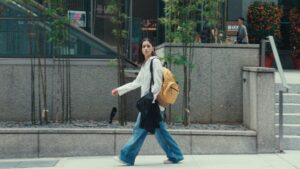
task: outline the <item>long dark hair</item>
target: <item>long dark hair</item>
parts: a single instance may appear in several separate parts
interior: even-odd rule
[[[143,38],[140,42],[138,51],[139,50],[138,54],[137,63],[137,64],[141,65],[145,62],[145,58],[142,52],[142,46],[143,42],[148,41],[152,46],[154,50],[154,44],[153,41],[148,38]],[[153,50],[151,54],[151,56],[155,56],[156,55],[155,51]]]

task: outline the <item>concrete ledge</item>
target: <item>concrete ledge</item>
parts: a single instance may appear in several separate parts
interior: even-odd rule
[[[194,135],[210,135],[214,136],[212,135],[223,136],[256,136],[256,132],[251,130],[243,131],[227,130],[191,130],[191,134]]]
[[[114,134],[76,134],[39,134],[39,157],[55,157],[76,156],[87,156],[110,155],[114,155]]]
[[[215,136],[200,135],[194,136],[193,134],[192,139],[192,145],[199,145],[197,146],[193,146],[192,150],[192,154],[229,154],[227,153],[234,154],[246,154],[257,153],[256,146],[256,137],[250,136],[224,136],[220,135],[220,136],[215,135]]]
[[[111,63],[112,59],[80,59],[72,58],[74,59],[70,59],[70,61],[72,64],[73,65],[88,65],[111,66]],[[0,58],[0,65],[30,65],[31,63],[31,59],[29,58]],[[51,66],[55,65],[54,61],[58,62],[59,59],[54,59],[54,60],[51,58],[47,58],[46,61],[46,65],[50,65]],[[41,59],[41,62],[44,63],[44,59]],[[36,60],[37,62],[37,59]]]
[[[42,134],[110,134],[115,133],[115,129],[86,129],[82,128],[78,129],[70,128],[46,128],[44,129],[39,129],[39,133]]]
[[[259,44],[223,44],[207,43],[202,43],[198,44],[192,44],[188,47],[199,48],[247,48],[251,49],[252,48],[257,49],[259,48]],[[181,43],[166,43],[168,42],[164,43],[155,47],[156,49],[157,50],[161,48],[168,47],[181,47],[184,45]]]
[[[132,129],[113,129],[81,128],[33,128],[35,129],[29,128],[0,128],[0,134],[130,134],[132,133]],[[242,131],[234,130],[196,130],[172,129],[168,129],[168,130],[171,134],[178,135],[209,135],[240,136],[256,136],[256,132],[251,130]]]
[[[257,67],[243,67],[243,71],[252,72],[268,73],[274,73],[275,71],[275,69],[273,68]]]
[[[35,129],[23,128],[0,128],[0,134],[38,134],[40,129],[34,128]]]
[[[0,158],[19,158],[42,157],[56,157],[79,156],[89,156],[112,155],[118,154],[121,148],[127,141],[130,137],[132,133],[132,129],[115,129],[65,128],[0,128]],[[172,135],[181,148],[184,154],[211,154],[220,153],[224,154],[243,153],[256,153],[256,132],[249,130],[245,131],[223,130],[169,130]],[[147,137],[140,153],[144,155],[163,155],[164,153],[157,142],[154,135],[149,134]]]

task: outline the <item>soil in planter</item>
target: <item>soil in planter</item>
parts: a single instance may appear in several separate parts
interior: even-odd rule
[[[91,121],[75,120],[71,122],[73,123],[59,123],[51,122],[47,124],[41,125],[35,125],[30,122],[12,122],[14,121],[6,122],[0,122],[0,128],[54,128],[52,129],[59,128],[109,128],[132,129],[134,126],[134,122],[127,122],[127,126],[123,126],[119,125],[118,121],[113,121],[113,123],[109,125],[108,121]],[[170,129],[188,129],[209,130],[232,130],[243,131],[248,130],[246,127],[241,124],[198,124],[194,123],[189,125],[190,126],[185,126],[180,123],[175,123],[167,126]]]

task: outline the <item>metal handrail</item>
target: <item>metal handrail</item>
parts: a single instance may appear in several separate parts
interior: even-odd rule
[[[261,66],[265,66],[265,59],[266,43],[270,43],[273,53],[278,70],[280,77],[281,80],[285,89],[285,92],[288,92],[289,88],[290,88],[286,81],[286,77],[285,77],[281,62],[279,56],[275,42],[273,36],[268,36],[267,39],[263,39],[261,42],[261,52],[260,57],[261,55],[261,62],[260,60]]]
[[[285,77],[282,66],[279,56],[276,46],[273,36],[268,36],[268,38],[270,42],[271,46],[274,56],[278,70],[280,77],[284,87],[286,90],[287,93],[289,89],[290,88],[286,81],[286,77]]]
[[[283,93],[287,93],[289,90],[290,86],[287,84],[286,79],[279,56],[276,46],[273,36],[267,36],[268,40],[262,40],[261,51],[261,66],[265,66],[265,57],[266,43],[269,42],[271,46],[275,60],[278,70],[281,81],[285,90],[281,89],[279,91],[279,152],[283,152],[282,139],[283,141]]]

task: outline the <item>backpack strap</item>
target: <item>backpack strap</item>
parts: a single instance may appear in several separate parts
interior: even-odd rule
[[[154,84],[153,75],[153,63],[154,57],[152,60],[151,58],[150,69],[151,76],[150,85],[149,92],[153,91],[152,90],[152,85]]]

